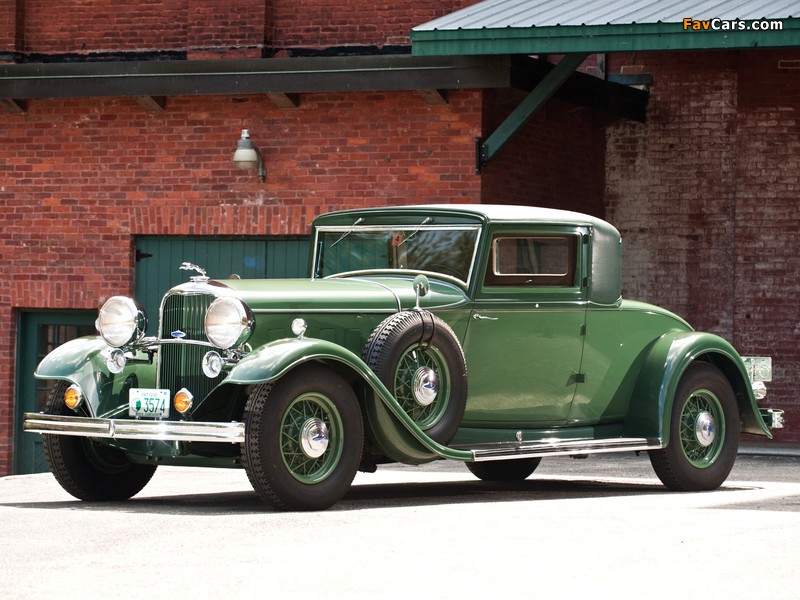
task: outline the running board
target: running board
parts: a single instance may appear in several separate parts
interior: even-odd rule
[[[595,454],[616,452],[656,450],[663,447],[660,441],[656,438],[615,438],[611,439],[549,439],[525,442],[503,442],[453,447],[472,452],[474,462],[512,459]]]

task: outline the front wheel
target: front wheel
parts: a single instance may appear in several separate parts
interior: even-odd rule
[[[666,448],[650,452],[650,460],[657,475],[667,488],[676,491],[706,491],[718,488],[728,476],[736,459],[740,432],[740,421],[737,403],[732,387],[720,370],[711,364],[698,362],[691,365],[680,380],[674,400],[670,424],[670,440]]]
[[[323,510],[333,505],[345,495],[353,480],[361,460],[364,436],[361,411],[353,390],[345,380],[333,371],[320,365],[304,365],[275,382],[256,386],[248,398],[244,415],[246,438],[242,446],[242,457],[249,480],[258,494],[269,504],[283,510]]]
[[[114,501],[125,500],[133,496],[143,489],[155,472],[157,466],[132,463],[122,451],[92,441],[87,438],[44,433],[43,440],[44,453],[49,466],[58,483],[69,493],[76,498],[87,501]],[[64,393],[69,384],[62,381],[55,386],[49,398],[46,410],[47,414],[60,415],[73,415],[76,414],[63,403]]]

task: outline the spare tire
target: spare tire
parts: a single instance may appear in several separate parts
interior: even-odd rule
[[[402,408],[429,437],[442,444],[448,444],[457,431],[463,419],[467,395],[467,374],[463,350],[454,332],[444,321],[429,312],[416,310],[397,313],[384,320],[370,335],[364,347],[362,358],[396,399]]]

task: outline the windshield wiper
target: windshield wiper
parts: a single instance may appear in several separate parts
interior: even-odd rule
[[[350,234],[354,230],[350,229],[342,234],[332,245],[331,243],[331,248],[335,246]],[[353,224],[351,227],[354,227],[358,225],[365,220],[362,218],[358,218]]]
[[[419,233],[420,229],[416,229],[408,236],[401,242],[397,246],[401,246],[410,240],[418,233]],[[433,221],[433,217],[426,217],[419,226],[423,226]]]

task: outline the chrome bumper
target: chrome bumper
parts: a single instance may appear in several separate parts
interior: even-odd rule
[[[238,422],[221,423],[217,422],[159,421],[124,419],[109,419],[51,415],[40,413],[24,413],[23,418],[23,430],[36,433],[67,435],[100,438],[171,441],[219,442],[240,443],[245,439],[244,423]]]

